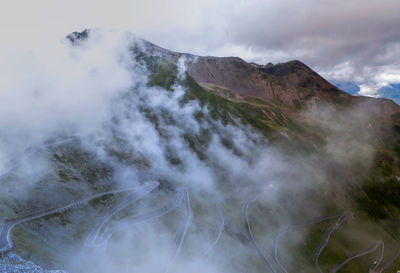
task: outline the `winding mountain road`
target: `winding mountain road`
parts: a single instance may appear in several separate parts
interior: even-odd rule
[[[188,229],[191,220],[192,214],[190,205],[189,192],[186,187],[182,187],[177,189],[178,191],[182,191],[185,204],[185,219],[177,232],[175,239],[175,243],[176,249],[171,259],[164,272],[169,272],[170,267],[171,267],[178,255],[182,246],[183,241]]]
[[[377,257],[372,265],[370,266],[369,271],[371,273],[381,273],[391,265],[396,259],[400,254],[400,249],[384,264],[380,267],[379,266],[383,259],[384,253],[384,242],[380,240],[379,240],[374,243],[376,244],[370,248],[354,254],[346,258],[336,265],[330,270],[330,273],[335,273],[348,263],[357,258],[360,258],[369,254],[375,251],[379,248],[379,252]]]
[[[82,207],[86,205],[90,201],[97,198],[107,195],[120,193],[130,191],[139,191],[151,188],[156,188],[160,182],[152,181],[150,182],[146,182],[143,186],[109,191],[92,195],[59,208],[51,209],[13,219],[6,219],[0,222],[0,253],[2,254],[11,250],[13,246],[12,242],[10,238],[10,233],[13,227],[19,224],[46,216],[67,211],[78,207]]]
[[[353,217],[353,213],[347,211],[343,213],[343,214],[336,222],[336,223],[332,226],[325,232],[323,240],[317,249],[313,257],[313,261],[318,270],[319,273],[323,273],[320,267],[319,262],[319,257],[322,252],[327,244],[329,240],[331,235],[335,230],[339,228],[343,221],[350,217],[354,218]]]
[[[225,221],[222,213],[220,209],[219,210],[218,202],[215,202],[214,205],[215,208],[217,213],[218,219],[218,224],[217,224],[215,232],[214,237],[210,246],[205,253],[205,255],[206,255],[211,252],[211,251],[215,246],[219,240],[221,236],[225,223]]]
[[[296,228],[299,228],[309,226],[338,217],[343,217],[343,216],[348,214],[347,210],[345,212],[338,214],[331,215],[323,217],[319,217],[309,221],[303,223],[293,224],[281,230],[280,230],[274,234],[273,243],[273,249],[272,251],[273,255],[273,259],[278,265],[281,271],[285,273],[287,273],[287,269],[283,266],[279,260],[278,255],[278,240],[280,236]]]
[[[97,222],[94,228],[87,238],[85,244],[91,246],[96,246],[105,242],[116,232],[129,228],[133,224],[148,221],[162,216],[174,210],[179,209],[183,200],[185,207],[185,215],[183,220],[176,233],[174,244],[175,249],[169,262],[165,268],[164,272],[168,272],[179,254],[192,217],[188,188],[181,187],[176,190],[176,198],[172,201],[158,208],[126,218],[112,224],[110,228],[105,230],[101,233],[104,226],[113,216],[125,208],[147,195],[152,191],[159,186],[159,182],[153,181],[149,181],[138,187],[135,187],[109,191],[92,195],[64,206],[58,208],[41,211],[24,216],[12,219],[6,219],[0,222],[0,254],[3,255],[12,249],[13,245],[10,236],[12,228],[19,224],[46,216],[71,210],[75,208],[82,207],[92,200],[107,195],[129,192],[133,192],[113,207],[107,210]],[[332,233],[339,228],[344,221],[353,217],[352,212],[346,211],[342,213],[318,218],[302,223],[292,224],[274,234],[271,255],[267,257],[262,251],[258,245],[252,233],[248,217],[248,211],[249,207],[257,198],[252,198],[246,202],[243,208],[243,217],[249,240],[259,256],[270,272],[277,273],[275,266],[278,266],[281,272],[288,273],[287,269],[280,263],[278,256],[278,239],[284,234],[294,229],[308,226],[332,219],[338,218],[336,222],[325,231],[323,239],[314,254],[313,261],[319,273],[322,273],[319,263],[319,258],[329,241]],[[400,249],[384,264],[380,266],[384,255],[384,241],[377,240],[373,246],[367,249],[356,253],[342,260],[331,269],[329,273],[335,273],[347,264],[355,259],[365,256],[379,249],[378,255],[369,269],[369,273],[381,273],[391,265],[400,255]],[[206,256],[212,250],[219,240],[223,231],[225,223],[224,217],[218,205],[219,201],[214,203],[218,220],[213,238],[210,246],[205,253]]]
[[[369,254],[375,251],[379,248],[380,248],[379,254],[373,265],[371,266],[370,271],[371,272],[372,267],[376,267],[381,261],[383,257],[384,249],[384,245],[383,241],[376,241],[374,245],[370,248],[354,254],[346,258],[336,265],[330,270],[330,273],[335,273],[344,266],[351,261],[357,258],[359,258]]]
[[[157,182],[148,182],[143,187],[136,189],[138,190],[134,190],[133,194],[121,202],[117,204],[107,212],[106,212],[100,220],[98,220],[92,232],[90,233],[85,242],[85,245],[89,246],[94,245],[99,235],[100,231],[106,222],[113,216],[117,213],[138,200],[142,198],[155,189],[160,184]]]
[[[130,217],[124,219],[116,222],[111,228],[106,231],[99,237],[95,243],[97,245],[102,244],[110,238],[114,233],[122,231],[129,228],[134,224],[143,222],[158,218],[178,208],[179,207],[184,195],[183,191],[178,191],[176,199],[172,203],[168,203],[168,204],[160,208],[144,213]]]
[[[384,271],[386,269],[399,257],[400,253],[400,248],[387,262],[380,267],[378,267],[379,263],[375,266],[372,268],[370,268],[370,273],[380,273]]]
[[[246,227],[246,230],[248,234],[250,241],[255,249],[257,253],[263,261],[268,268],[268,269],[274,273],[276,273],[275,269],[262,252],[260,248],[258,246],[251,231],[251,230],[248,218],[248,209],[249,205],[255,201],[256,199],[254,198],[247,201],[244,206],[243,212],[243,216]]]

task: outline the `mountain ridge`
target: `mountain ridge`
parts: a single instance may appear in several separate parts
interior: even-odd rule
[[[139,37],[135,37],[141,42],[143,52],[149,56],[158,56],[166,60],[177,64],[180,58],[185,57],[187,60],[187,72],[197,83],[205,85],[210,84],[222,87],[241,95],[258,97],[269,101],[282,102],[287,105],[292,106],[299,103],[303,104],[309,109],[316,109],[316,102],[320,101],[328,107],[333,108],[344,100],[348,100],[355,104],[364,104],[374,112],[386,115],[384,116],[400,113],[400,106],[396,104],[393,100],[385,98],[377,98],[361,96],[354,96],[338,88],[325,79],[304,63],[298,60],[294,60],[282,63],[262,65],[253,63],[249,63],[239,57],[232,56],[226,57],[204,56],[195,55],[190,53],[182,53],[166,49]],[[86,29],[81,32],[73,32],[66,37],[72,42],[86,39],[91,29]]]

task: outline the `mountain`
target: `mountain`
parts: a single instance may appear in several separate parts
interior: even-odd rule
[[[230,90],[239,95],[246,96],[253,96],[273,102],[283,103],[290,106],[302,104],[314,110],[317,101],[330,107],[340,106],[345,101],[357,104],[361,104],[366,103],[368,107],[376,108],[376,111],[382,111],[390,115],[399,112],[399,106],[389,99],[379,99],[357,96],[351,96],[347,93],[339,89],[324,79],[302,62],[296,60],[285,63],[261,65],[246,62],[238,57],[205,57],[168,51],[149,42],[143,40],[146,54],[159,56],[168,61],[175,63],[183,56],[197,60],[188,64],[187,73],[199,84],[206,88],[210,85],[218,86]]]
[[[100,125],[92,124],[81,129],[60,129],[13,159],[1,177],[1,183],[7,194],[0,195],[0,210],[4,216],[0,237],[0,249],[5,256],[13,242],[17,254],[46,268],[54,268],[75,272],[263,272],[366,272],[396,271],[399,267],[400,208],[400,106],[390,100],[350,95],[337,88],[300,61],[263,65],[248,63],[237,57],[198,56],[170,51],[134,36],[124,35],[122,40],[127,49],[116,54],[117,63],[129,74],[130,84],[110,98],[106,108],[94,110],[102,117]],[[93,29],[67,35],[74,60],[91,52],[100,40]],[[88,81],[97,83],[101,79],[94,76],[101,67],[89,68]],[[20,194],[23,182],[30,179],[34,181]],[[89,112],[91,107],[78,105]],[[100,85],[84,84],[87,88]],[[8,241],[7,230],[12,233]]]

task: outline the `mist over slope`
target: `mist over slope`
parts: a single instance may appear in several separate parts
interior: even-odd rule
[[[299,61],[271,66],[249,64],[237,58],[201,57],[167,51],[128,33],[87,30],[71,34],[51,51],[25,53],[25,57],[10,68],[0,67],[5,76],[0,82],[2,101],[0,113],[1,178],[0,209],[3,220],[0,250],[9,251],[5,227],[15,224],[10,233],[14,252],[44,267],[77,272],[313,272],[320,267],[324,272],[340,268],[340,272],[391,271],[400,266],[397,259],[399,232],[399,107],[391,101],[349,96],[335,88]],[[348,264],[345,259],[382,241],[385,245],[384,252],[377,247]]]

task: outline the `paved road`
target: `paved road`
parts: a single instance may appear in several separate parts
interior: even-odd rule
[[[225,220],[223,215],[219,207],[219,203],[220,203],[228,199],[234,198],[238,198],[238,196],[247,195],[251,194],[245,189],[246,190],[237,190],[229,194],[222,197],[221,197],[215,201],[214,206],[217,213],[218,221],[212,242],[211,242],[210,246],[204,253],[204,255],[208,255],[218,242],[222,234],[225,224]],[[255,192],[252,192],[251,195],[255,195]]]
[[[350,256],[346,258],[336,265],[330,270],[330,273],[335,273],[344,266],[351,261],[357,258],[359,258],[369,254],[375,251],[379,248],[380,249],[379,254],[373,265],[371,266],[370,271],[371,273],[371,269],[376,268],[382,260],[384,251],[384,245],[383,241],[377,241],[371,248],[361,251]]]
[[[182,191],[184,195],[185,209],[185,219],[182,224],[180,228],[178,229],[175,240],[175,244],[176,248],[174,253],[171,259],[164,272],[169,272],[170,269],[175,260],[179,253],[182,246],[183,241],[190,223],[192,215],[190,204],[189,193],[187,189],[188,188],[182,187],[178,189],[178,191]]]
[[[278,240],[280,236],[294,229],[295,228],[299,228],[313,225],[325,221],[339,217],[341,217],[348,214],[348,211],[338,214],[331,215],[323,217],[319,217],[306,222],[295,224],[290,225],[284,229],[280,230],[274,234],[273,243],[273,249],[272,251],[273,255],[273,259],[278,265],[281,271],[287,273],[287,269],[283,266],[279,260],[278,255]]]
[[[113,216],[117,213],[145,196],[155,189],[160,184],[157,182],[148,182],[142,187],[130,190],[133,191],[132,195],[126,198],[121,202],[117,204],[104,214],[102,218],[98,220],[93,230],[86,239],[85,243],[88,247],[94,244],[98,238],[100,232],[105,223]]]
[[[73,202],[65,206],[58,208],[47,210],[17,218],[13,219],[6,219],[0,223],[0,253],[4,253],[10,251],[13,245],[10,238],[10,233],[13,227],[19,224],[53,214],[60,213],[70,210],[74,208],[85,206],[88,202],[94,199],[107,195],[120,193],[130,191],[137,191],[144,188],[157,187],[159,183],[157,182],[147,182],[143,185],[145,186],[123,189],[110,191],[92,195],[83,199]]]
[[[258,246],[252,234],[248,218],[248,206],[257,199],[254,198],[247,201],[244,206],[243,213],[244,223],[245,221],[246,228],[250,241],[255,249],[257,253],[263,261],[267,267],[268,269],[274,273],[276,273],[275,269],[262,252],[260,248]]]
[[[379,266],[383,259],[384,253],[384,242],[379,240],[374,243],[376,244],[370,248],[354,254],[346,258],[336,265],[330,270],[330,273],[335,273],[348,263],[353,260],[357,258],[360,258],[373,252],[379,249],[379,252],[377,257],[372,265],[370,266],[369,271],[371,273],[380,273],[382,272],[390,266],[396,259],[400,254],[400,248],[386,263],[379,267]]]
[[[110,213],[105,216],[99,223],[100,223],[95,230],[94,234],[91,238],[92,245],[97,245],[101,244],[105,241],[115,232],[122,230],[135,223],[147,221],[156,218],[160,217],[178,208],[183,200],[185,205],[185,219],[180,227],[177,232],[174,243],[175,247],[175,250],[170,261],[166,267],[165,272],[169,271],[179,253],[183,243],[184,238],[187,232],[192,216],[190,204],[189,193],[185,187],[177,188],[177,197],[175,201],[160,208],[147,213],[140,214],[123,220],[118,223],[112,228],[104,233],[99,240],[99,231],[103,225],[110,217],[110,215],[114,215],[117,210],[121,208],[127,204],[127,202],[117,206],[116,208],[111,210],[111,214]]]
[[[378,269],[377,267],[379,264],[371,269],[370,268],[370,273],[380,273],[384,271],[386,269],[399,257],[400,253],[400,248],[387,262],[380,267]]]
[[[218,202],[215,202],[214,205],[215,208],[217,213],[218,219],[218,223],[216,227],[214,238],[210,246],[205,253],[205,255],[206,255],[211,252],[211,251],[215,246],[219,240],[221,236],[225,223],[225,221],[222,213],[220,209],[219,210]]]
[[[339,218],[333,226],[332,226],[325,232],[323,240],[317,249],[314,255],[313,259],[314,263],[317,268],[319,273],[323,273],[320,267],[319,262],[319,257],[322,252],[327,244],[329,240],[332,233],[337,229],[338,229],[343,222],[345,220],[350,217],[354,217],[353,216],[351,212],[344,212],[342,216],[340,217]]]
[[[176,199],[171,203],[169,203],[162,207],[151,211],[146,213],[141,214],[132,216],[119,221],[115,222],[111,228],[105,231],[102,235],[98,237],[97,242],[94,243],[97,245],[102,244],[106,242],[115,232],[119,232],[126,229],[130,228],[134,224],[143,222],[158,218],[178,208],[182,201],[184,195],[183,191],[178,191]]]

